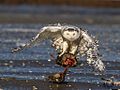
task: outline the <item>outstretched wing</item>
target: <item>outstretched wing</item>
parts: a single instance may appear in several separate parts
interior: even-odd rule
[[[25,48],[30,47],[39,42],[39,43],[43,41],[44,40],[49,39],[53,39],[61,36],[61,30],[62,26],[45,26],[47,27],[43,27],[37,35],[31,40],[30,41],[30,42],[24,45],[20,46],[17,48],[12,49],[12,52],[17,52],[24,49]]]
[[[96,40],[88,35],[87,32],[83,31],[81,31],[81,39],[78,49],[80,54],[83,55],[87,55],[87,62],[88,64],[93,66],[96,70],[103,71],[105,67],[104,66],[103,61],[102,63],[101,58],[99,54],[98,46],[97,42],[98,44],[97,40]]]

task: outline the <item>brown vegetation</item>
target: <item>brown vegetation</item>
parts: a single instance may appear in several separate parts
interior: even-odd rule
[[[120,1],[118,0],[0,0],[0,4],[7,4],[14,5],[23,4],[38,5],[49,5],[47,4],[56,5],[73,5],[88,6],[103,7],[120,7]]]

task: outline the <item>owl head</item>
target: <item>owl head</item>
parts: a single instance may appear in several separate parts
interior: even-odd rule
[[[70,41],[74,41],[78,39],[80,36],[80,29],[78,27],[72,26],[64,26],[62,30],[62,36],[66,39]]]

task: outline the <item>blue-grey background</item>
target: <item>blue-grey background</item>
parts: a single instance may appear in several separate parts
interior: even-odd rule
[[[66,77],[66,81],[69,82],[74,83],[72,82],[79,83],[89,83],[97,85],[95,86],[91,86],[83,87],[81,88],[86,88],[88,89],[92,87],[94,87],[93,88],[97,86],[97,90],[100,88],[104,89],[108,89],[103,86],[99,86],[102,82],[101,77],[109,77],[107,78],[114,77],[116,81],[120,81],[120,10],[118,7],[117,9],[111,8],[85,8],[81,7],[63,6],[57,7],[59,6],[31,6],[27,5],[17,6],[2,6],[1,4],[0,9],[0,76],[1,78],[5,77],[9,78],[7,77],[15,78],[19,80],[38,80],[45,81],[46,83],[46,79],[50,74],[63,71],[62,67],[56,65],[54,60],[49,60],[50,58],[50,54],[53,53],[56,57],[56,54],[54,50],[51,46],[49,41],[46,41],[33,47],[29,48],[17,53],[11,53],[11,49],[20,45],[26,43],[39,32],[42,27],[47,25],[50,24],[60,23],[65,24],[71,24],[88,30],[89,35],[94,35],[99,41],[99,49],[103,59],[104,64],[105,62],[106,68],[104,75],[99,75],[92,71],[92,68],[87,65],[86,62],[85,58],[80,58],[78,66],[74,68],[70,68],[69,72]],[[21,90],[20,87],[23,90],[31,90],[31,88],[26,86],[26,88],[23,87],[18,85],[17,87],[8,84],[2,85],[1,83],[0,88],[4,90]],[[58,88],[61,90],[66,90],[70,87],[69,89],[73,90],[80,89],[80,86],[76,87],[63,85],[64,89],[62,88]],[[57,89],[58,90],[57,85],[56,87],[52,87],[53,89]],[[47,90],[51,89],[48,86]],[[46,88],[42,89],[42,90],[46,90]],[[72,84],[67,84],[70,85]]]

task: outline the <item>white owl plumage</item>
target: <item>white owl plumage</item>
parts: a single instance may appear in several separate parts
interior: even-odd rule
[[[91,37],[83,30],[75,26],[69,25],[63,25],[57,24],[59,25],[52,25],[43,27],[40,31],[30,42],[30,43],[25,44],[24,46],[21,46],[15,49],[13,49],[13,52],[16,52],[25,48],[30,47],[36,43],[41,42],[47,39],[53,40],[52,41],[52,46],[60,53],[59,56],[61,56],[65,53],[70,53],[74,55],[77,55],[79,53],[81,55],[87,55],[87,58],[88,64],[92,65],[97,69],[100,71],[103,71],[105,67],[104,66],[104,65],[100,59],[96,41]]]

